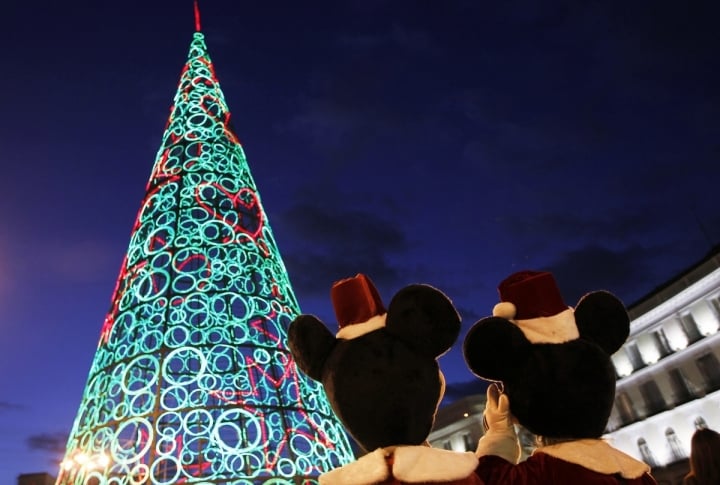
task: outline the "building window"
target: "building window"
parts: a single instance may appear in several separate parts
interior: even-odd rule
[[[631,423],[637,420],[637,416],[634,408],[627,394],[623,392],[617,393],[616,406],[622,423],[621,426],[627,424]]]
[[[717,296],[712,297],[708,300],[713,310],[716,317],[716,318],[720,319],[720,295],[715,295]]]
[[[666,409],[666,404],[661,392],[656,382],[651,380],[640,385],[640,389],[645,405],[646,416],[654,415]]]
[[[680,318],[672,318],[663,323],[663,333],[667,339],[671,351],[678,351],[686,348],[688,344],[688,337],[679,319]]]
[[[638,447],[641,455],[644,462],[652,468],[654,468],[658,466],[657,460],[656,460],[645,439],[640,437],[637,442]]]
[[[640,354],[644,364],[651,365],[659,361],[663,356],[659,345],[658,344],[658,340],[653,332],[639,335],[635,341],[635,343]]]
[[[720,318],[717,313],[716,309],[711,302],[711,300],[705,300],[704,305],[698,305],[694,311],[693,315],[699,332],[704,336],[714,335],[720,328]]]
[[[718,372],[720,365],[717,358],[714,354],[709,352],[699,357],[696,361],[696,365],[702,376],[704,381],[706,391],[710,392],[720,388],[720,372]]]
[[[443,449],[448,450],[452,450],[451,444],[449,440],[445,440],[442,445]]]
[[[657,362],[661,359],[672,353],[669,341],[663,329],[659,328],[654,331],[638,336],[634,343],[640,355],[641,359],[644,364],[651,365]]]
[[[666,428],[665,435],[669,445],[673,459],[673,461],[678,461],[687,458],[685,451],[676,434],[672,428]]]
[[[661,358],[666,356],[672,353],[668,340],[663,329],[658,329],[652,333],[654,339]]]
[[[684,331],[688,338],[689,343],[693,343],[701,339],[702,336],[698,329],[697,325],[691,313],[687,313],[680,316],[681,325]]]
[[[706,429],[709,427],[708,426],[704,418],[700,416],[698,416],[694,421],[695,430],[696,429]]]
[[[676,368],[669,371],[668,374],[673,392],[674,396],[674,404],[681,404],[689,401],[694,397],[688,381],[681,371],[682,370]]]
[[[465,448],[465,451],[475,451],[477,447],[473,441],[470,433],[466,433],[464,434],[463,435],[463,440]]]
[[[635,342],[629,342],[624,348],[625,351],[631,363],[634,370],[637,370],[644,367],[646,365]]]
[[[619,379],[630,375],[634,371],[633,366],[626,352],[618,352],[612,356],[612,360],[616,371],[616,377]]]

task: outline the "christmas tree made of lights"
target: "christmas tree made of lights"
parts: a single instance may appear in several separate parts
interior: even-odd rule
[[[229,125],[230,116],[201,33],[196,3],[196,28],[168,121],[124,259],[58,477],[57,484],[260,484],[275,485],[316,483],[317,475],[353,460],[350,443],[318,384],[298,372],[286,346],[286,327],[300,312],[241,146]]]

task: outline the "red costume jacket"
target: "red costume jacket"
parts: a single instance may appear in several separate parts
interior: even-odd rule
[[[379,449],[363,456],[354,462],[321,475],[319,481],[320,485],[432,485],[440,484],[451,485],[484,485],[482,481],[474,472],[478,464],[478,460],[474,453],[470,452],[463,453],[421,446],[401,446],[392,448]]]
[[[480,457],[476,472],[486,485],[567,485],[571,484],[592,485],[657,485],[651,475],[649,466],[612,447],[602,440],[587,439],[561,443],[539,448],[526,460],[518,464],[513,464],[498,456],[488,455]]]

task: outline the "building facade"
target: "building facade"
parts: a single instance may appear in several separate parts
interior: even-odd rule
[[[455,401],[439,409],[435,421],[433,429],[428,439],[432,447],[458,451],[475,451],[479,439],[483,433],[483,414],[486,398],[484,394],[474,394]]]
[[[31,473],[27,474],[22,474],[18,476],[17,485],[54,485],[56,478],[50,474],[44,473]]]
[[[607,428],[607,437],[615,447],[651,465],[654,469],[677,468],[677,464],[685,463],[689,455],[691,436],[697,428],[705,427],[720,430],[720,252],[717,247],[709,256],[630,308],[631,326],[630,335],[625,344],[613,357],[618,377],[615,404]]]

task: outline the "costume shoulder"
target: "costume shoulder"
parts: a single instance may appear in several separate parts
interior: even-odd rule
[[[425,484],[429,483],[451,485],[485,485],[474,472],[478,462],[477,457],[471,452],[462,453],[432,448],[425,446],[401,446],[387,449],[380,448],[361,457],[356,461],[326,473],[320,476],[320,485],[358,485],[399,484]]]
[[[548,477],[553,477],[553,483],[580,483],[588,485],[617,485],[619,474],[611,473],[602,473],[594,471],[577,464],[566,461],[545,453],[536,452],[525,461],[515,465],[497,456],[489,455],[480,457],[476,473],[486,485],[543,485],[548,483]],[[656,485],[656,482],[649,473],[645,472],[638,477],[623,480],[626,485]]]
[[[603,439],[587,439],[583,440],[576,440],[543,447],[536,450],[535,454],[542,455],[549,455],[569,463],[578,465],[601,474],[613,474],[618,475],[625,479],[634,479],[650,472],[650,468],[647,464],[632,457],[613,447]]]

